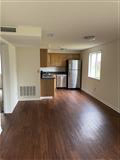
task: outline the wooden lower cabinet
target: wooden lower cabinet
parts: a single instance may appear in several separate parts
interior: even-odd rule
[[[51,78],[53,79],[41,79],[41,86],[40,84],[41,90],[41,95],[42,97],[49,96],[53,96],[54,97],[55,96],[56,84],[56,78]]]

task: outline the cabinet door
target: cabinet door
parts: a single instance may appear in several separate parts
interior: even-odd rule
[[[51,58],[49,52],[47,55],[47,66],[51,66]]]
[[[62,54],[58,53],[51,53],[49,54],[50,58],[48,58],[48,62],[49,66],[61,67],[65,67],[66,65],[66,61],[72,59],[77,59],[75,60],[80,59],[80,54],[66,54],[60,53]]]
[[[54,54],[50,54],[50,64],[51,66],[62,67],[66,66],[66,56],[63,54],[58,54],[60,53],[56,54],[58,53]]]
[[[61,66],[61,55],[59,54],[55,54],[55,66]]]
[[[47,65],[47,49],[40,49],[40,66],[42,67],[46,67]]]
[[[54,53],[50,54],[50,65],[53,66],[60,66],[60,55],[58,54],[52,54]]]
[[[61,66],[64,67],[66,66],[67,56],[67,54],[61,54]]]
[[[55,66],[55,55],[54,54],[50,54],[50,66]]]

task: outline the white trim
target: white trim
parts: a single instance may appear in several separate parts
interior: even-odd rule
[[[40,98],[19,98],[19,101],[36,101],[40,100]]]
[[[0,126],[0,135],[2,132],[2,128]]]
[[[50,96],[45,96],[47,97],[40,97],[40,100],[47,99],[52,99],[54,97]]]
[[[19,101],[18,102],[18,98],[15,104],[13,109],[12,107],[12,109],[10,113],[14,113],[13,112],[17,105]]]
[[[117,112],[120,113],[120,108],[111,104],[108,102],[100,98],[93,94],[89,91],[82,88],[83,91],[90,95],[94,98],[103,103]]]
[[[1,112],[0,114],[0,135],[2,131],[1,124]]]
[[[16,103],[12,109],[11,110],[11,111],[4,110],[4,113],[7,114],[11,114],[15,111],[14,110],[16,107],[19,101],[18,98],[16,102]]]
[[[19,101],[37,101],[45,99],[52,99],[54,97],[50,96],[44,96],[46,97],[34,98],[19,98],[18,102]]]
[[[2,133],[2,129],[0,125],[0,135]]]

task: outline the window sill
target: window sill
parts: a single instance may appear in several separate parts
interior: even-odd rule
[[[100,81],[101,79],[88,76],[88,78],[95,80],[96,80]]]

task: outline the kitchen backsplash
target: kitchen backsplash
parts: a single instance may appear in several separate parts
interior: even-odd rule
[[[40,71],[49,72],[65,72],[66,71],[66,67],[40,67]]]

